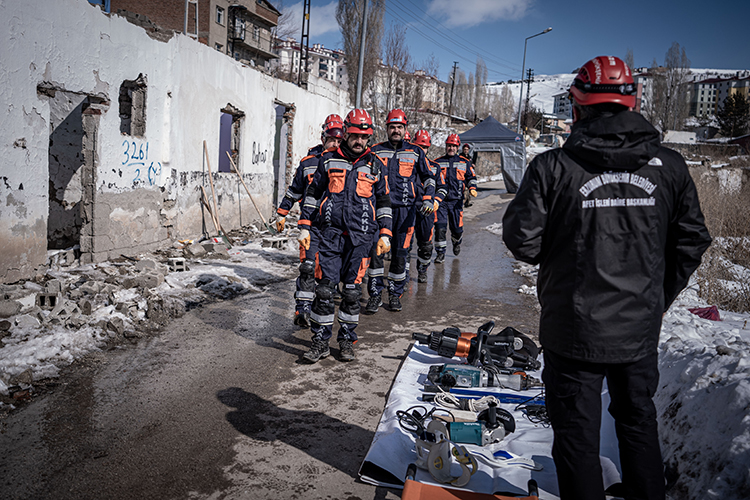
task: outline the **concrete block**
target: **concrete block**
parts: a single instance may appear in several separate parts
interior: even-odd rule
[[[30,328],[36,328],[40,326],[40,321],[36,318],[29,314],[25,314],[16,317],[14,322],[16,327],[23,329]]]
[[[206,250],[204,246],[198,243],[194,243],[187,246],[184,250],[186,256],[191,257],[199,257],[206,254]]]
[[[107,323],[107,329],[119,335],[123,335],[125,329],[125,325],[123,319],[119,317],[112,317]]]
[[[22,307],[21,303],[15,300],[0,300],[0,318],[7,318],[13,316],[21,312]]]
[[[61,293],[50,293],[42,292],[37,294],[36,305],[42,309],[48,310],[52,310],[57,306],[61,299]]]
[[[62,291],[62,282],[57,279],[51,279],[46,282],[45,287],[45,292],[50,294],[61,293]]]
[[[154,260],[148,259],[144,259],[139,261],[135,265],[135,269],[139,271],[150,270],[157,270],[158,264]]]
[[[224,253],[224,254],[228,253],[228,248],[226,244],[222,243],[207,242],[202,244],[203,248],[208,252],[219,253]]]
[[[128,289],[136,287],[139,285],[138,279],[136,277],[132,276],[127,276],[129,277],[125,277],[122,281],[122,284],[123,288]]]
[[[276,236],[278,237],[267,237],[262,239],[261,246],[268,248],[268,247],[275,248],[284,248],[289,238],[287,237],[282,237]]]
[[[186,263],[184,258],[169,258],[168,263],[169,270],[172,272],[181,272],[187,270]]]
[[[82,291],[83,293],[91,295],[95,295],[101,291],[101,283],[94,281],[87,281],[79,286],[78,290]]]
[[[52,309],[47,317],[47,321],[54,323],[63,323],[72,317],[80,316],[81,311],[77,304],[63,299],[58,304],[55,308]]]
[[[95,308],[94,307],[94,303],[92,300],[88,299],[82,299],[78,304],[82,314],[87,315],[91,315]]]
[[[164,276],[160,273],[145,273],[136,277],[137,282],[139,287],[144,288],[154,288],[158,286],[164,282]]]
[[[86,323],[86,319],[83,318],[85,317],[78,315],[80,316],[75,316],[68,319],[65,323],[65,325],[69,328],[79,329],[79,328],[83,327]]]

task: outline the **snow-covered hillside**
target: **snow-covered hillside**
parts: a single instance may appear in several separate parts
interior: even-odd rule
[[[574,73],[551,75],[534,75],[534,80],[531,84],[530,91],[531,97],[530,101],[537,108],[546,113],[552,113],[554,105],[554,96],[567,91],[575,77]],[[728,78],[736,76],[745,77],[750,74],[750,70],[697,69],[691,69],[692,80],[697,81],[709,78]],[[490,92],[499,93],[506,84],[511,91],[515,104],[519,101],[520,82],[513,83],[497,82],[487,84],[487,88]],[[636,72],[645,72],[649,68],[638,68]],[[526,98],[526,86],[523,90],[524,101]]]

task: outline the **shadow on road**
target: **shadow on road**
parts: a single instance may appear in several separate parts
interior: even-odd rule
[[[226,414],[226,419],[237,431],[251,438],[266,442],[281,441],[302,451],[314,458],[339,470],[356,479],[358,478],[358,469],[374,436],[374,432],[356,425],[352,425],[314,410],[291,410],[280,407],[255,394],[238,387],[231,387],[217,392],[217,400],[234,409]]]

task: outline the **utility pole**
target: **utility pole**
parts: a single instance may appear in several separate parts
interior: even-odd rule
[[[529,68],[527,72],[527,93],[525,106],[524,111],[524,115],[528,115],[529,104],[530,100],[530,85],[533,81],[533,69]],[[524,124],[527,128],[528,122],[527,124],[525,119]]]
[[[452,115],[452,111],[453,97],[455,82],[456,73],[458,62],[454,61],[452,79],[451,89],[449,103],[449,115]]]
[[[298,85],[303,88],[307,88],[307,76],[309,52],[309,32],[311,0],[304,0],[303,5],[303,10],[302,31],[300,43],[300,62],[298,80]]]
[[[363,15],[361,23],[360,37],[361,35],[360,43],[359,62],[356,89],[355,109],[361,108],[362,84],[363,78],[363,69],[366,45],[367,23],[368,8],[369,0],[364,1]]]

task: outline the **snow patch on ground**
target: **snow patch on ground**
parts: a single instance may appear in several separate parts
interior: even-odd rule
[[[60,369],[87,354],[100,349],[113,334],[105,325],[114,318],[121,318],[125,332],[133,332],[138,328],[135,322],[146,321],[147,299],[138,288],[120,289],[113,292],[114,303],[104,305],[93,311],[86,324],[79,328],[51,324],[41,325],[37,319],[26,313],[36,304],[36,293],[43,291],[41,286],[29,282],[28,295],[17,299],[23,306],[10,331],[10,335],[0,340],[0,394],[8,395],[11,379],[27,370],[31,371],[32,380],[57,377]],[[297,271],[298,251],[293,237],[281,248],[264,248],[259,240],[229,249],[229,258],[220,259],[211,253],[196,261],[187,259],[188,269],[183,272],[171,272],[166,275],[163,283],[149,291],[151,295],[176,297],[185,302],[199,302],[209,297],[230,298],[242,293],[257,293],[270,283],[295,276]],[[63,281],[67,288],[85,272],[89,276],[103,279],[108,276],[121,276],[118,267],[108,262],[50,271],[48,275]],[[116,311],[116,303],[133,303],[138,306],[134,318]]]

